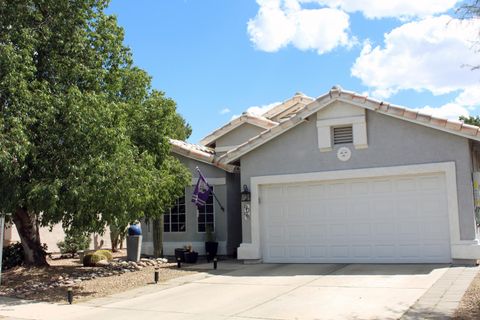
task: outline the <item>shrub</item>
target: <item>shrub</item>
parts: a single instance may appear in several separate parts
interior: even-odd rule
[[[87,267],[92,267],[96,265],[99,261],[104,260],[108,260],[106,256],[100,253],[95,252],[93,253],[89,253],[84,256],[83,261],[83,265]]]
[[[111,251],[107,250],[98,250],[96,251],[95,252],[95,253],[103,255],[106,257],[107,261],[111,261],[113,260],[113,256]]]
[[[71,254],[72,259],[78,251],[88,249],[90,242],[90,238],[87,234],[81,233],[71,233],[71,234],[67,232],[64,241],[57,242],[57,246],[58,246],[62,254]]]
[[[2,265],[3,270],[7,270],[16,266],[19,266],[23,264],[24,260],[24,253],[23,246],[19,243],[13,243],[15,244],[11,244],[8,246],[3,248]]]

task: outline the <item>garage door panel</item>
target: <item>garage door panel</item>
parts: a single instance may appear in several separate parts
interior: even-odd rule
[[[262,219],[262,247],[265,262],[447,262],[451,261],[448,219],[444,175],[403,176],[383,178],[331,181],[286,185],[272,185],[260,187],[262,202],[260,207]]]
[[[306,226],[302,225],[291,225],[293,226],[289,226],[286,228],[286,232],[288,240],[292,243],[296,243],[300,242],[301,243],[305,243],[307,239],[306,230]]]
[[[369,197],[369,198],[371,205],[371,218],[375,220],[379,219],[388,218],[392,218],[396,215],[392,212],[392,200],[394,200],[390,197],[380,197],[376,196],[374,197]]]
[[[303,259],[307,257],[307,247],[305,246],[290,246],[288,249],[289,257],[294,258],[292,259],[301,258]]]
[[[425,177],[420,177],[418,178],[419,184],[419,190],[425,192],[430,191],[435,191],[443,189],[444,185],[443,181],[443,177],[439,176],[427,176]]]
[[[417,181],[413,178],[401,178],[397,180],[396,179],[395,187],[395,191],[398,193],[409,193],[417,190]]]
[[[348,258],[349,256],[349,246],[347,245],[334,245],[330,246],[330,256],[333,258]]]
[[[444,256],[449,254],[449,250],[445,245],[433,244],[426,244],[422,246],[423,252],[422,250],[422,255],[424,255],[428,257],[432,257],[439,258],[444,257]]]
[[[286,249],[286,248],[287,247],[283,246],[271,245],[268,250],[268,254],[271,258],[276,259],[283,259],[287,258]]]
[[[368,194],[369,194],[370,188],[370,184],[367,182],[356,181],[351,183],[351,194],[353,197],[357,197],[364,196]]]
[[[379,258],[383,259],[388,258],[394,258],[395,256],[396,249],[395,245],[391,244],[379,244],[374,246],[374,253],[373,258]]]
[[[352,252],[351,253],[352,256],[356,258],[368,258],[372,256],[372,247],[369,245],[359,246],[361,245],[355,245],[351,247]]]
[[[283,226],[270,226],[267,228],[266,237],[266,241],[274,243],[278,242],[282,242],[286,240],[285,237],[285,231]]]
[[[325,258],[328,254],[328,247],[326,246],[313,245],[309,247],[309,249],[310,255],[309,253],[310,258],[317,259],[321,259]]]
[[[337,198],[350,194],[350,189],[348,184],[346,183],[334,183],[336,182],[328,184],[325,190],[324,196],[330,198]]]
[[[415,244],[410,244],[406,243],[408,244],[402,244],[398,245],[397,249],[398,251],[398,255],[402,258],[419,258],[421,255],[421,247]]]
[[[371,182],[372,186],[372,191],[374,194],[378,194],[391,193],[392,189],[391,181],[387,179],[383,179],[385,180],[374,180]]]

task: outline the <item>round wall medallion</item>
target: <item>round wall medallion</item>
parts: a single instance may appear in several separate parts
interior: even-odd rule
[[[338,149],[337,154],[337,158],[341,161],[348,161],[351,157],[351,151],[349,148],[345,147],[342,147]]]

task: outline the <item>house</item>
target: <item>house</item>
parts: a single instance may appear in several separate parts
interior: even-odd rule
[[[174,247],[191,242],[201,253],[203,223],[213,223],[224,254],[237,253],[238,259],[280,263],[469,263],[480,257],[480,248],[475,218],[475,207],[478,182],[476,178],[480,161],[480,132],[478,127],[435,117],[366,97],[335,86],[328,92],[315,99],[298,94],[260,116],[244,114],[202,139],[199,145],[172,140],[172,152],[193,171],[196,166],[200,167],[226,207],[222,213],[214,202],[210,211],[197,213],[190,201],[192,188],[187,188],[185,195],[170,212],[165,227],[165,243],[169,254]],[[250,202],[240,202],[239,196],[243,187],[250,191]],[[175,228],[176,220],[183,222]]]

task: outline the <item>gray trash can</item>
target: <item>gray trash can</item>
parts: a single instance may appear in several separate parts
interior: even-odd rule
[[[130,235],[132,236],[127,236],[127,260],[130,261],[138,262],[140,260],[141,250],[142,239],[142,235]]]

